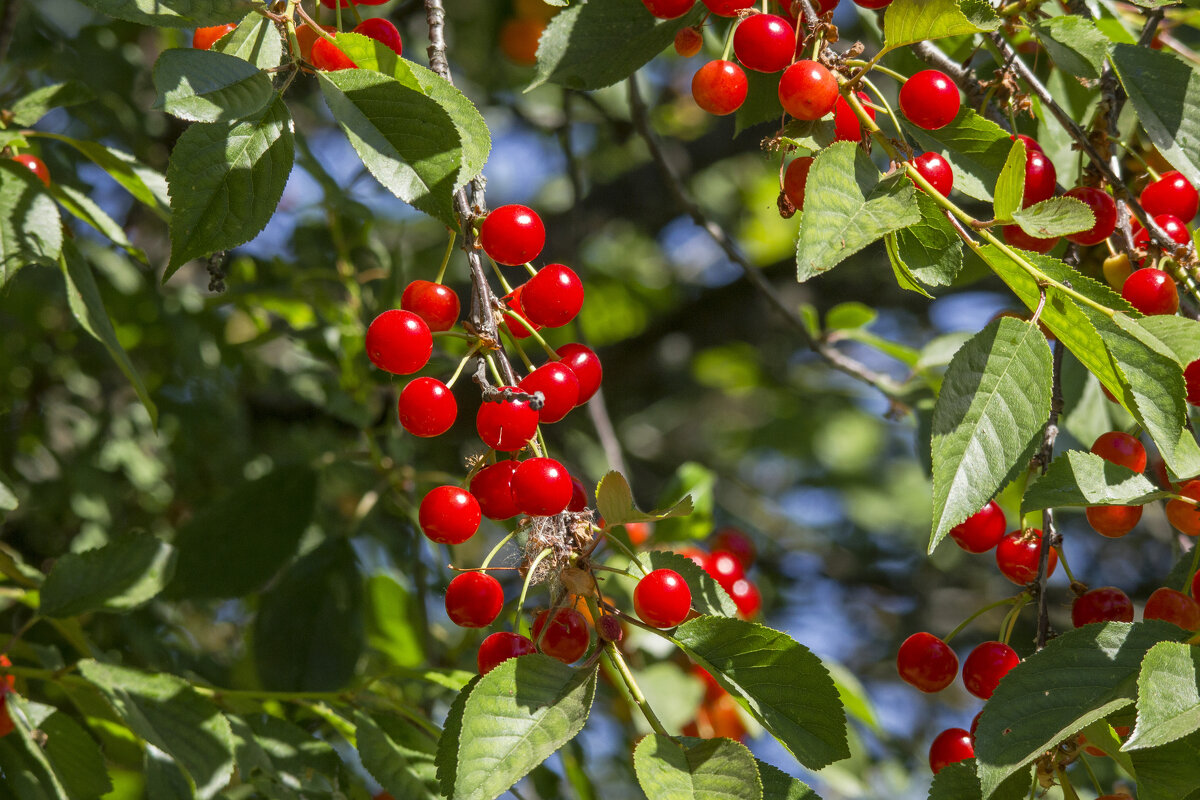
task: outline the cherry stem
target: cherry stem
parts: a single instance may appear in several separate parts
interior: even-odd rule
[[[869,67],[870,70],[877,71],[901,82],[907,81],[907,77],[901,73],[885,66],[873,62],[869,62],[859,59],[846,59],[846,66],[859,67]],[[865,75],[864,78],[859,79],[865,81]]]
[[[1102,796],[1104,792],[1097,777],[1094,772],[1088,760],[1088,756],[1084,753],[1080,753],[1079,759],[1088,775],[1096,792],[1098,797]]]
[[[497,386],[502,386],[506,385],[498,369],[492,354],[489,353],[485,355],[485,359],[493,378],[496,382]]]
[[[287,34],[290,46],[293,50],[292,63],[297,64],[301,59],[301,54],[300,47],[296,32],[295,19],[295,12],[298,8],[303,17],[303,10],[299,5],[299,0],[289,0],[284,17],[284,24]]]
[[[494,546],[485,558],[480,568],[482,570],[486,570],[493,559],[506,544],[515,537],[515,532],[510,532]]]
[[[32,628],[35,624],[43,619],[42,616],[35,614],[19,629],[12,635],[0,650],[0,656],[6,655],[10,648],[22,638],[25,633]]]
[[[520,359],[530,372],[534,369],[532,362],[525,352],[518,338],[505,326],[499,328],[503,334],[513,346],[516,350]]]
[[[1001,629],[1001,640],[1006,646],[1009,642],[1021,610],[1028,600],[1028,593],[1023,593],[1017,596],[1017,601],[1002,622]]]
[[[548,344],[533,326],[522,316],[511,309],[505,308],[503,311],[506,317],[517,320],[543,348],[552,360],[558,360],[559,356]]]
[[[722,55],[721,60],[727,61],[731,52],[733,44],[733,38],[734,32],[737,26],[736,24],[732,24],[727,33],[724,48]]]
[[[529,273],[531,277],[537,275],[537,269],[529,262],[527,262],[523,265]]]
[[[620,675],[633,701],[642,712],[653,730],[658,734],[664,736],[670,735],[650,706],[618,649],[611,641],[605,647],[605,654]]]
[[[514,611],[514,631],[519,632],[521,627],[521,611],[524,605],[528,590],[537,568],[542,560],[552,552],[551,548],[547,547],[541,551],[531,564],[527,571],[518,602]]]
[[[1057,768],[1057,772],[1063,792],[1064,800],[1079,800],[1078,795],[1068,777],[1064,767],[1060,765]]]
[[[628,547],[617,537],[609,533],[607,529],[600,529],[606,540],[613,544],[627,556],[630,558],[631,562],[637,566],[640,572],[644,575],[649,574],[645,568],[636,553]]]
[[[435,283],[442,284],[456,241],[457,235],[454,230],[448,228],[449,232],[448,243],[441,262]]]
[[[463,371],[466,364],[477,352],[479,348],[478,342],[475,342],[460,361],[455,371],[446,384],[447,389],[451,389]]]
[[[878,99],[887,115],[892,121],[897,131],[900,140],[906,142],[907,141],[899,120],[897,116],[885,97],[879,89],[868,79],[864,77],[862,82]]]
[[[1015,603],[1024,593],[1021,593],[986,605],[973,613],[964,620],[947,635],[941,639],[947,644],[973,621],[987,612],[1003,605]]]
[[[1073,583],[1076,581],[1075,577],[1066,559],[1064,551],[1061,545],[1054,546],[1054,548],[1058,554],[1059,559],[1069,580]]]

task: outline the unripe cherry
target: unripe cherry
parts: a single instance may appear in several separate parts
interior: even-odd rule
[[[681,28],[675,35],[674,46],[676,52],[680,57],[689,58],[699,53],[702,47],[703,41],[701,33],[695,28],[691,27]]]

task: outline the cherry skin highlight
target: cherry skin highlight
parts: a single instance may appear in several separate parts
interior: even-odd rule
[[[783,70],[792,62],[795,53],[796,39],[795,31],[786,19],[775,15],[762,13],[747,17],[739,23],[734,33],[733,50],[739,62],[747,69],[765,73],[773,73]]]
[[[50,174],[48,168],[42,159],[31,154],[19,154],[13,157],[14,161],[26,167],[48,188],[51,183]]]
[[[787,113],[800,120],[813,120],[820,119],[833,110],[838,94],[837,81],[825,66],[812,60],[800,60],[787,67],[782,74],[778,90],[779,100]]]
[[[903,680],[923,692],[933,693],[943,690],[953,682],[959,667],[958,659],[953,651],[944,641],[928,632],[918,632],[907,638],[901,645],[897,654],[897,671]]]
[[[533,260],[541,253],[545,243],[545,230],[542,220],[533,210],[525,206],[512,204],[499,207],[490,212],[481,225],[479,233],[479,242],[487,255],[499,264],[510,265],[521,265]]]
[[[519,382],[519,388],[524,392],[531,394],[541,391],[546,401],[539,411],[539,422],[544,423],[553,423],[559,421],[578,404],[579,382],[574,372],[561,362],[549,362],[536,369]]]
[[[480,507],[473,495],[461,488],[447,485],[434,488],[422,499],[418,512],[419,525],[426,536],[432,541],[442,544],[460,544],[473,536],[478,529],[481,521]]]
[[[687,584],[679,574],[669,569],[657,569],[644,576],[638,583],[634,591],[634,605],[637,616],[645,623],[657,628],[672,628],[684,621],[691,609],[691,593]]]
[[[940,733],[934,740],[930,747],[929,756],[930,768],[935,775],[951,764],[970,759],[974,757],[974,752],[971,734],[966,730],[959,728],[950,728]]]
[[[529,406],[528,401],[521,399],[502,400],[496,401],[486,401],[482,403],[477,414],[476,425],[477,431],[482,441],[494,450],[510,452],[520,450],[535,435],[538,422],[538,412]],[[501,387],[501,389],[513,389],[513,387]]]
[[[472,628],[482,628],[491,625],[498,616],[503,606],[504,600],[502,587],[496,579],[484,572],[462,572],[451,580],[447,588],[445,603],[447,613],[453,623],[461,627]]]
[[[402,391],[398,400],[398,417],[405,430],[416,436],[425,438],[437,436],[447,431],[454,423],[457,413],[457,404],[453,393],[440,381],[431,377],[419,377],[410,382]]]
[[[445,285],[425,280],[414,280],[405,288],[401,298],[401,308],[415,314],[425,321],[431,332],[439,332],[449,330],[457,323],[460,311],[460,302],[456,293]]]
[[[478,501],[482,515],[494,520],[505,520],[517,515],[520,511],[513,498],[512,479],[519,463],[513,460],[503,460],[483,468],[472,477],[469,489]]]
[[[710,554],[704,567],[705,571],[728,592],[736,581],[744,578],[744,568],[738,559],[728,552],[715,552]]]
[[[917,72],[902,85],[899,92],[899,105],[904,116],[915,125],[926,130],[936,130],[946,126],[958,115],[961,105],[961,99],[958,88],[948,76],[940,71],[931,69]]]
[[[509,632],[498,632],[490,635],[481,644],[477,656],[478,671],[482,675],[486,674],[501,663],[511,658],[532,654],[537,651],[531,639],[521,635]]]
[[[992,549],[1004,538],[1006,530],[1006,519],[1000,507],[993,499],[980,510],[963,522],[951,529],[950,535],[960,547],[968,552],[978,554]]]
[[[542,653],[568,664],[577,661],[586,651],[590,641],[590,636],[585,618],[581,613],[571,608],[562,608],[555,611],[552,620],[549,611],[543,611],[538,614],[532,626],[533,640]]]
[[[1147,213],[1154,216],[1169,214],[1185,222],[1193,220],[1200,206],[1200,192],[1178,171],[1172,171],[1164,174],[1156,181],[1148,185],[1140,194],[1139,201]]]
[[[762,602],[761,595],[756,585],[750,580],[743,578],[733,582],[728,591],[738,609],[739,616],[744,619],[750,619],[757,615],[761,609]]]
[[[575,374],[579,382],[579,398],[576,404],[581,405],[588,401],[598,390],[601,384],[603,374],[602,365],[595,352],[582,344],[570,343],[559,347],[556,351],[562,363],[569,367]]]
[[[575,318],[584,303],[584,288],[576,272],[561,264],[549,264],[540,270],[524,284],[521,300],[522,309],[531,321],[538,325],[553,328],[565,325]]]
[[[692,95],[697,105],[706,112],[718,116],[727,115],[737,110],[744,102],[748,93],[749,84],[744,72],[734,62],[723,60],[714,60],[705,64],[694,74],[691,85]]]
[[[377,367],[393,374],[404,375],[418,371],[428,363],[433,347],[432,335],[425,321],[410,311],[391,309],[377,316],[368,327],[365,339],[365,347],[368,357]]]
[[[398,55],[402,55],[402,42],[400,33],[394,24],[385,18],[367,18],[353,28],[351,32],[367,36],[387,46]]]
[[[949,196],[953,186],[953,173],[949,164],[940,154],[933,152],[927,152],[914,159],[913,163],[919,173],[943,196]]]
[[[1002,574],[1011,581],[1019,585],[1026,585],[1037,578],[1039,565],[1042,534],[1040,530],[1031,528],[1024,531],[1018,530],[1009,534],[998,543],[996,550],[997,565]],[[1057,565],[1058,556],[1052,547],[1048,552],[1047,576],[1052,575]]]
[[[1121,291],[1122,297],[1141,313],[1148,316],[1161,315],[1172,315],[1177,312],[1179,305],[1178,291],[1174,279],[1164,271],[1153,268],[1145,268],[1134,271],[1126,280]]]
[[[1001,679],[1012,669],[1020,663],[1020,659],[1012,648],[1002,642],[991,641],[982,643],[973,649],[964,663],[962,672],[964,684],[970,693],[985,700],[991,697]]]
[[[1134,614],[1133,602],[1121,589],[1112,586],[1093,589],[1075,598],[1072,605],[1072,621],[1075,627],[1098,622],[1132,622]]]
[[[520,463],[513,475],[512,488],[514,502],[521,511],[532,516],[553,516],[565,510],[572,497],[572,484],[570,474],[556,459],[535,456]]]

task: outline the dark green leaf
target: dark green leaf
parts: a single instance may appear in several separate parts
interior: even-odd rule
[[[265,782],[288,798],[302,799],[291,790],[308,791],[329,791],[333,785],[328,776],[336,775],[340,762],[337,752],[326,742],[316,738],[291,722],[265,713],[249,715],[245,719],[229,717],[235,740],[237,763],[240,777],[244,780],[254,780],[260,785]]]
[[[987,3],[974,0],[895,0],[887,9],[884,19],[885,48],[889,50],[915,42],[996,30],[1000,27],[1001,21]]]
[[[912,291],[930,299],[934,298],[917,280],[912,270],[904,261],[898,252],[897,233],[893,232],[886,235],[884,239],[885,249],[898,286],[907,291]]]
[[[55,712],[53,707],[28,700],[11,692],[6,698],[6,711],[13,725],[13,732],[0,739],[0,774],[5,780],[0,789],[11,789],[19,800],[72,800],[41,746],[35,733],[41,724]]]
[[[169,755],[153,745],[148,743],[145,750],[143,768],[145,780],[146,796],[155,798],[155,800],[192,800],[195,796],[187,776],[179,765]]]
[[[821,800],[820,796],[801,781],[790,776],[781,770],[766,762],[756,759],[760,779],[762,783],[764,800]]]
[[[459,692],[450,706],[443,727],[443,732],[439,739],[436,753],[437,779],[442,792],[446,796],[452,796],[458,778],[457,765],[462,729],[463,716],[467,700],[473,690],[481,680],[481,676],[474,676]]]
[[[1012,220],[1013,214],[1022,208],[1026,165],[1026,150],[1023,140],[1017,139],[1013,144],[999,175],[994,193],[994,216],[1000,223]]]
[[[1197,765],[1200,761],[1200,731],[1185,738],[1160,747],[1135,751],[1131,756],[1137,775],[1138,800],[1197,800],[1200,796],[1200,787],[1197,783]]]
[[[726,738],[704,740],[694,744],[682,745],[666,735],[653,734],[641,739],[634,752],[634,766],[640,786],[647,796],[662,800],[762,800],[764,794],[755,759],[745,746]]]
[[[1142,663],[1138,678],[1137,715],[1136,726],[1123,749],[1129,751],[1157,747],[1178,740],[1200,729],[1200,648],[1174,642],[1160,642],[1148,651]]]
[[[1200,185],[1200,72],[1174,53],[1131,44],[1114,45],[1110,58],[1137,114],[1138,119],[1151,141],[1167,161],[1186,176],[1193,185]]]
[[[122,227],[105,212],[103,208],[82,191],[69,184],[54,182],[50,188],[51,194],[68,212],[86,223],[124,249],[132,256],[144,264],[148,263],[145,253],[131,243]]]
[[[1041,238],[1050,238],[1087,230],[1095,225],[1095,218],[1090,208],[1080,201],[1072,197],[1055,197],[1012,212],[1012,219],[1029,235]]]
[[[103,756],[97,743],[83,728],[64,712],[56,711],[40,722],[38,727],[45,735],[45,755],[69,797],[73,800],[92,800],[108,793],[112,788]]]
[[[33,91],[16,101],[11,108],[12,124],[22,127],[32,127],[47,113],[52,109],[71,106],[90,101],[94,98],[94,93],[84,84],[74,80],[43,87]]]
[[[20,268],[30,264],[53,265],[59,258],[63,243],[61,220],[56,206],[51,196],[27,168],[8,159],[2,159],[0,163],[0,288],[9,282]]]
[[[255,5],[262,5],[261,0],[79,0],[85,5],[97,11],[116,18],[151,26],[185,28],[205,26],[236,21]]]
[[[1022,499],[1022,510],[1029,511],[1058,507],[1077,507],[1111,505],[1139,505],[1170,497],[1142,475],[1122,466],[1107,461],[1089,452],[1072,450],[1061,454],[1053,460],[1049,468],[1026,492]]]
[[[66,553],[56,561],[41,589],[39,613],[51,617],[68,617],[92,611],[124,612],[134,609],[159,593],[170,578],[174,568],[175,551],[172,546],[149,534],[128,534],[114,539],[104,546],[79,553]]]
[[[961,268],[963,260],[963,245],[940,206],[924,192],[916,192],[917,203],[921,216],[920,221],[895,233],[898,258],[907,266],[911,274],[917,281],[930,286],[945,286],[952,283]]]
[[[986,202],[993,202],[992,191],[1007,160],[1013,144],[1009,134],[992,121],[983,117],[964,105],[955,119],[941,129],[928,131],[906,123],[905,127],[923,149],[941,152],[953,168],[955,190],[973,198]]]
[[[976,773],[976,763],[973,758],[946,766],[934,777],[927,800],[982,800],[982,791],[979,779]],[[994,800],[1025,800],[1032,780],[1028,770],[1016,772],[999,787],[993,796]]]
[[[70,145],[92,161],[137,199],[165,219],[170,205],[167,182],[162,174],[138,161],[134,156],[98,142],[76,139],[58,134],[38,133],[40,137],[53,139]]]
[[[656,523],[654,533],[657,542],[687,541],[702,538],[711,533],[713,526],[714,496],[716,477],[712,470],[700,463],[689,461],[680,464],[659,495],[659,503],[664,506],[672,504],[667,513],[672,515]],[[672,514],[678,507],[679,513]]]
[[[233,122],[258,113],[271,100],[273,89],[270,78],[265,72],[241,58],[215,51],[191,48],[173,48],[162,52],[154,66],[153,77],[158,96],[156,106],[183,120],[198,122]]]
[[[680,574],[687,583],[691,592],[693,607],[702,614],[711,614],[728,617],[737,617],[737,607],[726,591],[704,570],[688,557],[671,551],[653,550],[642,554],[639,559],[648,571],[663,568],[671,569]]]
[[[439,792],[434,758],[438,743],[426,736],[411,723],[393,715],[378,713],[370,715],[360,712],[355,716],[357,747],[365,767],[392,797],[435,800],[443,795]]]
[[[240,58],[261,69],[269,69],[280,64],[283,53],[283,43],[277,28],[272,20],[260,14],[252,12],[243,19],[235,30],[219,39],[211,49],[215,51]]]
[[[1100,76],[1110,44],[1108,38],[1098,29],[1093,21],[1080,15],[1067,14],[1040,21],[1030,27],[1056,65],[1069,74],[1085,78],[1095,79]]]
[[[779,75],[762,73],[752,70],[745,70],[748,82],[747,98],[735,112],[735,136],[746,129],[767,121],[772,121],[777,125],[785,115],[778,95]]]
[[[692,502],[689,494],[665,511],[640,512],[634,504],[631,490],[624,476],[615,471],[609,471],[598,484],[596,492],[598,512],[608,526],[626,524],[632,522],[649,522],[671,517],[686,516],[692,512]]]

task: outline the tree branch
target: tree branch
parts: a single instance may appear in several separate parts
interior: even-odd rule
[[[1050,548],[1059,544],[1061,539],[1056,530],[1053,508],[1043,510],[1042,532],[1037,581],[1038,617],[1036,639],[1036,647],[1039,651],[1045,646],[1050,634],[1047,591],[1048,567]],[[1052,460],[1054,446],[1059,430],[1058,423],[1064,404],[1061,378],[1064,349],[1060,341],[1054,340],[1053,347],[1052,393],[1050,414],[1044,429],[1042,444],[1038,454],[1041,474],[1045,474]]]

